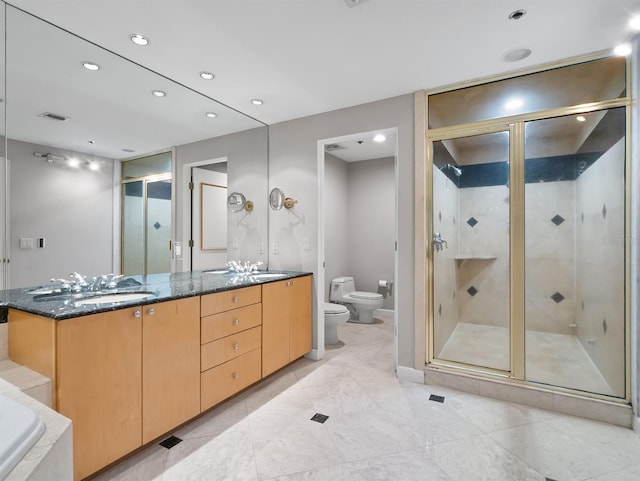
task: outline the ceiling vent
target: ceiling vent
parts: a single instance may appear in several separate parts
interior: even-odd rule
[[[334,144],[329,144],[325,145],[325,152],[330,152],[339,150],[343,150],[346,148],[338,144],[332,143]]]
[[[69,120],[70,120],[70,118],[62,115],[48,112],[45,112],[37,116],[44,118],[61,122],[65,122]]]

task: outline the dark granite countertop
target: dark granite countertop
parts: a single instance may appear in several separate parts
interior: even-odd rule
[[[145,276],[128,276],[116,289],[106,289],[96,292],[70,293],[48,292],[55,284],[0,291],[0,308],[12,308],[58,320],[72,318],[109,311],[213,293],[310,275],[310,272],[261,270],[253,275],[225,272],[221,273],[222,270],[153,274]],[[91,298],[117,293],[150,293],[147,298],[103,303],[91,303]]]

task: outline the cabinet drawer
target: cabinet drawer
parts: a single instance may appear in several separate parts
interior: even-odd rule
[[[261,327],[260,326],[205,344],[201,346],[201,371],[205,371],[209,369],[232,359],[240,356],[261,346]]]
[[[230,361],[208,370],[201,374],[201,411],[208,409],[261,379],[261,349],[258,348]]]
[[[204,344],[238,332],[261,325],[262,308],[260,303],[248,306],[201,318],[201,343]]]
[[[261,286],[252,286],[250,287],[242,288],[201,296],[201,316],[206,316],[261,302]]]

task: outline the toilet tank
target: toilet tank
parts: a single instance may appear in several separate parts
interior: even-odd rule
[[[339,277],[335,278],[331,281],[330,300],[339,300],[350,293],[355,291],[355,286],[353,277]]]

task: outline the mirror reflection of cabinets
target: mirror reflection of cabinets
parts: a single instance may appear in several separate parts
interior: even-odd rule
[[[208,160],[227,157],[228,192],[241,192],[249,199],[266,199],[268,195],[267,127],[258,121],[14,7],[1,3],[2,15],[6,15],[6,45],[0,51],[6,66],[6,85],[2,88],[0,109],[6,108],[7,129],[1,126],[6,136],[6,156],[8,164],[6,219],[0,213],[0,222],[4,227],[0,242],[1,258],[12,262],[1,264],[9,276],[0,287],[18,287],[42,283],[53,277],[65,277],[73,270],[90,276],[119,271],[121,262],[121,161],[171,149],[174,154],[173,172],[171,240],[182,247],[181,252],[170,252],[172,271],[188,270],[190,266],[189,238],[185,237],[191,217],[188,192],[190,165],[204,165]],[[258,246],[267,244],[267,202],[250,211],[227,216],[227,257],[266,261]],[[90,71],[82,65],[88,61],[100,67]],[[153,89],[167,93],[164,97],[153,96]]]

